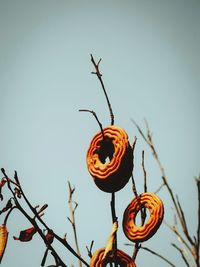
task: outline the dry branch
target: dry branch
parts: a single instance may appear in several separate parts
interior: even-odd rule
[[[164,261],[168,263],[170,266],[175,267],[177,267],[175,265],[163,256],[156,252],[146,247],[142,246],[141,245],[141,249],[145,250],[156,256],[160,258]]]
[[[187,266],[188,267],[190,267],[190,265],[187,260],[184,254],[184,251],[177,246],[176,244],[172,243],[172,246],[177,249],[180,253],[184,261]]]
[[[164,186],[166,187],[169,194],[171,198],[173,204],[180,224],[185,237],[190,244],[190,247],[189,245],[184,239],[179,232],[176,227],[170,227],[170,228],[177,236],[179,241],[185,245],[186,247],[190,252],[196,263],[196,266],[199,267],[199,243],[200,221],[200,217],[198,218],[198,222],[197,237],[192,237],[189,232],[188,229],[183,209],[182,208],[178,198],[175,198],[175,196],[166,176],[164,168],[160,160],[157,152],[153,142],[152,135],[149,128],[147,121],[145,119],[146,129],[146,136],[138,124],[133,120],[132,121],[133,123],[136,127],[143,138],[150,148],[155,159],[157,163],[161,173],[161,177],[163,181],[162,185],[161,185],[157,191],[158,192]],[[197,182],[198,192],[198,196],[200,195],[199,190],[199,182]],[[200,196],[198,200],[200,204]],[[200,211],[200,206],[199,209]]]
[[[70,218],[68,217],[69,220],[71,224],[73,229],[74,237],[75,241],[76,249],[77,254],[81,257],[81,255],[78,242],[76,227],[75,216],[75,211],[78,206],[77,202],[76,204],[75,202],[75,207],[73,207],[73,199],[72,201],[73,194],[75,190],[75,187],[72,188],[70,183],[68,180],[69,197],[68,201],[70,213]],[[79,266],[82,267],[82,263],[80,259],[79,260]]]
[[[91,53],[91,61],[93,64],[95,68],[95,72],[92,72],[92,74],[95,74],[98,78],[101,84],[104,94],[106,98],[107,104],[109,109],[111,121],[111,125],[115,124],[114,123],[114,115],[112,109],[112,107],[109,100],[104,84],[103,80],[102,79],[102,75],[99,69],[99,65],[101,61],[101,59],[97,62],[99,63],[96,63]]]

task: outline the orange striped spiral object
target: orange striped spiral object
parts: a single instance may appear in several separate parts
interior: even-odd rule
[[[164,214],[164,208],[162,200],[156,195],[153,193],[143,193],[133,199],[126,209],[124,213],[123,220],[123,230],[125,234],[128,239],[134,242],[142,242],[147,240],[153,236],[155,234],[162,222]],[[142,208],[146,208],[149,210],[150,216],[146,223],[145,224],[141,226],[136,226],[135,221],[137,214]]]
[[[110,255],[107,255],[104,259],[104,256],[105,248],[101,248],[94,253],[90,262],[90,267],[101,267],[105,266],[109,263],[114,263],[114,262],[120,266],[132,267],[136,267],[135,263],[134,262],[130,256],[125,253],[121,250],[117,249],[116,252],[116,256],[114,261],[114,257]]]
[[[5,224],[1,224],[3,225],[0,225],[0,264],[1,262],[1,261],[3,257],[7,242],[8,234],[7,228]]]
[[[87,166],[90,173],[94,179],[95,184],[102,190],[106,192],[115,192],[123,188],[126,184],[131,176],[133,167],[133,156],[132,149],[130,145],[128,140],[128,136],[125,131],[121,128],[116,126],[110,126],[103,129],[104,139],[102,132],[97,133],[93,138],[90,144],[89,148],[87,152]]]

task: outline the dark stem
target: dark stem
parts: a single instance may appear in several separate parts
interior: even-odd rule
[[[92,249],[94,242],[94,240],[93,241],[92,239],[89,249],[87,245],[86,247],[88,254],[89,257],[92,258]]]
[[[135,138],[132,146],[133,156],[133,169],[131,179],[132,177],[132,189],[136,198],[138,195],[135,182],[133,173],[134,171],[134,153],[137,140],[136,136]]]
[[[13,207],[12,207],[6,215],[4,221],[4,223],[2,223],[6,225],[7,221],[9,217],[9,216],[13,210],[14,209],[17,207],[15,206]]]
[[[141,248],[141,245],[138,241],[135,245],[133,255],[132,257],[135,262],[135,260],[136,258],[140,248]]]
[[[144,149],[142,152],[142,165],[144,176],[144,192],[147,192],[147,177],[145,168],[144,163]]]
[[[97,62],[99,63],[96,63],[91,53],[91,62],[92,62],[94,66],[96,71],[94,72],[92,72],[92,74],[96,74],[101,84],[104,94],[105,95],[109,110],[110,114],[111,121],[111,125],[115,124],[114,123],[114,116],[110,102],[105,88],[102,78],[102,74],[100,73],[99,66],[100,61],[101,63],[101,59]]]
[[[200,266],[200,262],[199,258],[200,258],[199,254],[200,252],[199,253],[200,249],[200,174],[199,177],[196,178],[197,187],[198,193],[198,218],[197,233],[196,249],[196,262],[197,266]]]
[[[37,213],[35,208],[31,205],[29,201],[26,197],[23,191],[18,178],[17,172],[15,172],[15,180],[19,181],[18,182],[18,185],[20,189],[21,193],[24,198],[25,201],[35,216],[34,215],[34,219],[29,216],[21,206],[18,201],[10,185],[10,180],[5,172],[6,171],[2,168],[1,170],[7,180],[8,187],[11,192],[13,195],[16,205],[16,206],[21,212],[31,223],[36,229],[39,234],[45,243],[46,245],[46,241],[45,236],[37,224],[35,220],[37,218],[40,223],[48,230],[50,230],[50,229]],[[89,266],[76,252],[67,242],[67,241],[61,238],[57,235],[54,232],[54,237],[61,243],[76,257],[80,260],[87,266],[89,267]],[[65,263],[63,262],[57,253],[51,245],[49,245],[49,248],[59,261],[61,266],[66,267]]]
[[[94,116],[96,120],[99,125],[102,135],[103,140],[105,140],[105,137],[102,125],[97,116],[95,112],[91,110],[83,109],[78,110],[81,112],[89,112]]]
[[[21,206],[17,200],[18,199],[15,199],[16,205],[18,209],[27,219],[30,223],[34,226],[38,233],[40,235],[46,245],[46,240],[45,235],[44,235],[42,230],[39,227],[35,220],[30,217]],[[59,260],[60,261],[60,265],[63,267],[67,267],[66,265],[61,259],[55,250],[52,246],[48,244],[48,248],[54,253]]]
[[[115,194],[113,191],[111,194],[111,209],[112,219],[112,223],[113,223],[117,222],[117,218],[118,219],[116,215],[115,206]],[[114,259],[115,257],[115,256],[117,248],[117,232],[115,232],[114,237]],[[115,262],[114,261],[114,266],[117,267],[117,263]]]

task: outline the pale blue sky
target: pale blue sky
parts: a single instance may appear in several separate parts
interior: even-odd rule
[[[132,143],[136,134],[138,138],[135,154],[135,175],[138,192],[142,192],[143,178],[141,163],[141,151],[145,149],[145,164],[148,177],[148,191],[154,191],[161,183],[160,173],[150,151],[131,122],[131,117],[144,127],[143,118],[147,119],[153,132],[155,143],[173,189],[178,194],[185,211],[191,231],[195,234],[197,217],[196,192],[194,177],[199,174],[200,127],[199,123],[200,75],[200,1],[160,1],[120,1],[114,0],[106,1],[0,0],[0,119],[1,123],[0,138],[0,164],[11,176],[16,169],[27,194],[33,204],[49,203],[49,207],[44,218],[53,229],[61,236],[67,231],[69,243],[74,244],[71,226],[66,218],[69,214],[67,203],[68,197],[67,180],[76,186],[75,200],[80,204],[76,213],[79,240],[82,253],[85,259],[89,261],[85,247],[94,239],[94,250],[104,246],[111,228],[110,195],[99,190],[94,184],[86,168],[85,155],[91,139],[99,129],[97,124],[90,114],[77,112],[82,108],[94,109],[105,127],[110,123],[109,115],[105,100],[98,81],[95,76],[90,74],[93,69],[90,59],[90,52],[97,58],[102,57],[101,67],[105,83],[115,116],[115,123],[126,130]],[[40,265],[43,254],[44,246],[37,236],[30,243],[24,244],[12,240],[12,236],[17,234],[20,230],[31,225],[17,213],[13,214],[8,222],[9,240],[6,252],[1,267],[23,266],[35,267]],[[166,256],[177,266],[184,266],[181,257],[171,246],[170,242],[177,242],[163,223],[155,236],[144,244]],[[122,232],[121,223],[124,208],[128,205],[133,196],[130,183],[116,195],[117,213],[119,220],[118,246],[131,255],[131,248],[123,245],[128,241]],[[136,262],[138,266],[169,266],[151,254],[141,251]],[[163,190],[159,195],[165,202],[165,220],[172,223],[173,213],[167,192]],[[68,252],[60,250],[68,266],[72,263],[78,266],[77,260]]]

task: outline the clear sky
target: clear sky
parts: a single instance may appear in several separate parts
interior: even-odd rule
[[[144,117],[148,120],[157,149],[173,190],[177,193],[184,208],[190,230],[195,234],[197,217],[197,192],[195,186],[194,177],[199,174],[200,128],[199,120],[200,110],[200,52],[200,4],[198,0],[157,1],[115,0],[99,1],[39,0],[0,0],[0,143],[0,166],[5,168],[11,177],[16,169],[28,197],[34,205],[48,203],[49,207],[46,211],[44,219],[61,237],[66,232],[69,243],[74,246],[71,224],[67,219],[69,215],[67,182],[69,179],[76,188],[74,198],[79,204],[76,214],[79,242],[83,257],[89,261],[85,247],[94,239],[94,251],[104,246],[111,228],[110,195],[99,190],[95,185],[86,168],[86,152],[91,139],[99,130],[97,123],[89,113],[79,113],[78,109],[85,108],[95,110],[104,127],[110,124],[109,113],[101,87],[96,77],[91,74],[93,67],[90,61],[90,52],[97,59],[102,58],[101,67],[103,77],[115,116],[115,123],[127,130],[131,144],[137,135],[138,140],[135,152],[135,170],[134,174],[139,193],[143,191],[143,176],[141,164],[141,154],[144,149],[149,192],[154,191],[161,185],[160,173],[150,151],[131,121],[131,117],[144,128]],[[12,236],[17,234],[22,230],[31,226],[18,212],[14,212],[8,221],[9,239],[6,252],[1,267],[35,267],[40,265],[45,247],[39,237],[35,236],[32,242],[24,244],[13,240]],[[184,266],[181,257],[171,246],[171,242],[179,243],[163,223],[156,235],[149,240],[144,245],[164,255],[177,266]],[[133,197],[130,181],[126,187],[116,194],[116,207],[119,220],[118,247],[131,255],[132,248],[123,245],[128,242],[122,231],[121,223],[124,210]],[[138,267],[144,266],[165,267],[169,266],[156,257],[144,251],[140,251],[136,262]],[[173,212],[167,191],[163,189],[159,194],[165,205],[165,220],[169,223],[173,223]],[[68,266],[78,266],[77,260],[67,251],[63,250],[55,242],[55,247],[59,250]],[[52,263],[49,256],[48,263]]]

